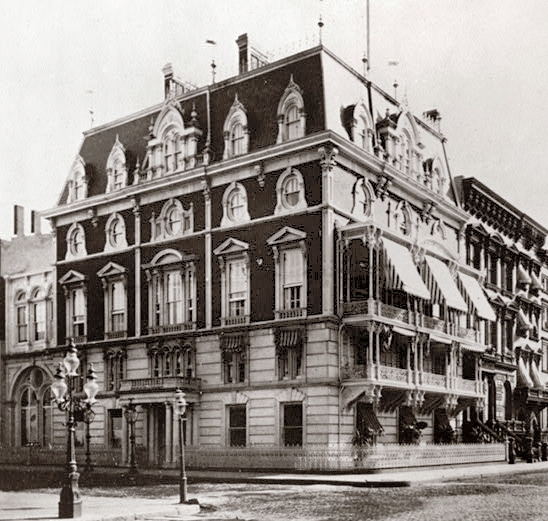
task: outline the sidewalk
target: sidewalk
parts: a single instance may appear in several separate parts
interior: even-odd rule
[[[370,474],[272,474],[245,472],[233,472],[191,471],[187,472],[189,484],[200,482],[230,482],[264,484],[308,485],[317,484],[362,487],[387,487],[410,486],[421,483],[451,481],[482,477],[488,481],[488,477],[523,472],[548,472],[548,462],[536,462],[532,464],[518,462],[513,465],[502,463],[467,466],[445,467],[435,467],[397,471],[389,471]],[[88,496],[83,493],[82,498],[82,521],[126,521],[168,518],[186,519],[199,512],[199,504],[180,505],[178,496],[162,499],[127,498]],[[25,520],[44,521],[57,519],[59,495],[59,490],[53,488],[51,492],[39,493],[30,491],[14,492],[0,491],[0,521],[21,521]],[[174,471],[166,471],[163,475],[171,482],[176,483],[179,475]],[[112,473],[112,469],[96,469],[97,475],[103,472],[105,476]],[[146,480],[147,474],[144,470],[139,475]],[[3,467],[2,472],[10,471]]]

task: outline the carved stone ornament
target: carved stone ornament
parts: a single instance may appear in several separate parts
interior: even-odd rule
[[[333,146],[323,146],[318,149],[318,153],[320,156],[320,164],[323,172],[332,170],[336,163],[335,158],[338,154],[338,148]]]

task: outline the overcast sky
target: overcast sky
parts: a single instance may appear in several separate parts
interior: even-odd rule
[[[163,101],[162,66],[171,61],[178,76],[201,87],[211,81],[209,62],[215,57],[218,81],[237,73],[237,37],[246,31],[256,46],[278,58],[318,43],[318,16],[323,12],[323,44],[361,72],[361,58],[366,46],[366,0],[22,0],[4,3],[0,26],[0,238],[13,236],[13,204],[25,205],[28,224],[30,209],[43,210],[55,205],[82,140],[82,132],[91,127],[90,107],[96,126]],[[395,76],[398,81],[398,99],[406,96],[410,110],[418,114],[433,108],[440,110],[452,175],[474,176],[547,228],[548,214],[544,202],[548,194],[547,158],[548,110],[544,92],[548,74],[548,1],[539,0],[370,0],[371,46],[371,79],[392,94]],[[208,38],[218,42],[214,47],[205,43]]]

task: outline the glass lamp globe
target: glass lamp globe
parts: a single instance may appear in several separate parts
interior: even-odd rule
[[[86,402],[91,405],[95,402],[95,398],[98,392],[99,388],[97,381],[97,376],[93,368],[93,364],[90,364],[90,366],[87,377],[87,380],[83,387],[87,398]]]
[[[177,389],[175,394],[176,402],[179,408],[179,413],[181,416],[185,414],[187,403],[186,399],[185,398],[185,394],[181,389]]]
[[[55,377],[54,381],[51,385],[51,389],[56,401],[59,403],[63,402],[66,393],[68,388],[65,380],[61,364],[59,364]]]
[[[67,376],[77,376],[77,371],[80,364],[80,361],[77,355],[77,351],[75,346],[72,343],[70,348],[67,352],[63,360],[64,368],[65,366]]]

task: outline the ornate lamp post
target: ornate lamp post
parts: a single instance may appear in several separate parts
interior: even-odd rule
[[[86,455],[85,466],[85,470],[89,471],[93,470],[93,466],[91,461],[90,442],[91,438],[90,431],[90,425],[93,421],[95,417],[95,412],[91,408],[91,404],[88,403],[83,413],[83,420],[86,426],[86,436],[85,434],[86,442],[86,450],[85,457]]]
[[[177,389],[175,395],[175,403],[178,408],[179,422],[179,438],[180,460],[180,503],[187,503],[187,481],[185,465],[184,443],[183,434],[184,434],[183,423],[186,419],[185,415],[187,403],[185,398],[185,394],[181,389]]]
[[[91,409],[98,391],[97,377],[91,363],[84,388],[86,398],[83,399],[75,394],[75,381],[79,377],[78,368],[80,363],[75,346],[72,342],[63,360],[58,367],[55,379],[51,386],[56,402],[60,410],[67,411],[67,441],[66,464],[67,476],[60,493],[59,510],[59,518],[69,518],[80,517],[82,512],[81,498],[78,485],[79,474],[77,467],[75,449],[75,413],[79,413],[88,408]]]
[[[137,470],[135,448],[135,424],[138,419],[139,412],[134,404],[131,398],[128,405],[123,412],[128,423],[130,428],[130,467],[129,474],[135,474],[138,472]]]

